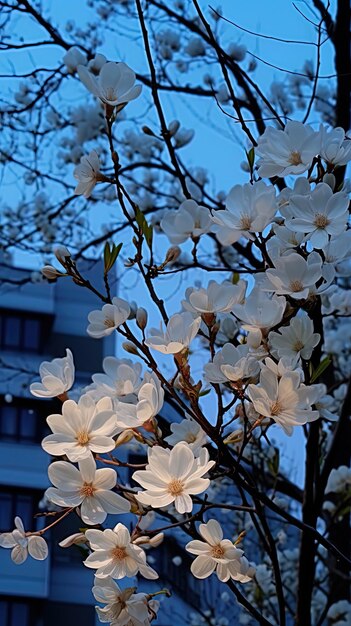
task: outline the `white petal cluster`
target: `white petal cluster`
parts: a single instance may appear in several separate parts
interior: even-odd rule
[[[243,301],[248,283],[240,279],[236,285],[228,281],[221,283],[211,280],[206,288],[197,289],[190,287],[186,290],[186,300],[182,300],[182,305],[184,309],[196,315],[200,314],[229,312],[233,309],[234,305]]]
[[[287,435],[292,435],[294,425],[302,425],[314,421],[319,418],[319,412],[311,409],[316,400],[315,386],[306,386],[301,383],[300,373],[297,371],[289,371],[279,378],[272,370],[267,367],[263,367],[261,371],[259,385],[249,384],[247,392],[249,397],[253,404],[255,409],[259,415],[270,418],[282,427]]]
[[[226,343],[221,350],[217,351],[212,362],[210,362],[204,366],[205,378],[208,381],[214,383],[224,383],[241,381],[245,379],[255,379],[258,375],[260,371],[259,363],[255,357],[249,354],[249,344],[242,344],[235,346],[231,343]]]
[[[273,219],[277,210],[277,204],[273,185],[266,185],[262,180],[253,184],[236,185],[232,188],[226,200],[225,210],[212,211],[212,219],[215,224],[214,231],[219,242],[223,245],[227,246],[237,241],[242,237],[249,239],[253,239],[252,233],[261,233]]]
[[[105,605],[103,608],[98,606],[95,607],[100,622],[108,623],[112,626],[149,626],[151,617],[149,611],[146,593],[135,593],[135,587],[121,589],[117,583],[110,577],[100,578],[95,577],[94,585],[92,591],[96,601]]]
[[[321,132],[321,146],[319,154],[326,162],[335,166],[342,166],[347,164],[351,159],[351,140],[346,137],[344,129],[339,127],[333,129],[327,130],[326,127],[322,127]]]
[[[144,550],[131,542],[130,534],[127,528],[123,524],[119,523],[112,529],[105,529],[104,531],[93,529],[87,530],[85,534],[88,541],[92,552],[83,563],[89,568],[96,569],[96,577],[104,579],[110,576],[115,579],[121,579],[125,577],[133,577],[139,572],[144,577],[148,579],[154,579],[158,578],[158,574],[147,564]]]
[[[319,131],[314,131],[311,127],[300,122],[289,120],[283,130],[277,129],[269,126],[258,140],[256,151],[260,158],[257,163],[259,176],[264,177],[272,177],[277,176],[284,177],[290,174],[298,175],[306,171],[310,167],[315,156],[319,154],[321,142],[321,135]]]
[[[179,207],[179,209],[169,210],[166,212],[160,223],[161,228],[167,236],[172,244],[179,244],[183,243],[190,238],[197,240],[202,235],[209,232],[211,225],[211,219],[209,210],[205,207],[197,204],[196,200],[188,199],[183,202]]]
[[[262,340],[262,335],[267,333],[269,329],[280,323],[284,314],[286,306],[286,301],[285,297],[274,295],[270,297],[257,285],[251,292],[243,304],[238,304],[233,307],[233,312],[236,317],[244,323],[242,328],[248,332],[248,344],[254,348],[258,347]]]
[[[112,300],[112,304],[104,304],[101,310],[95,310],[90,312],[88,316],[89,324],[87,328],[87,333],[94,338],[101,338],[109,335],[127,320],[130,314],[130,307],[127,301],[120,298],[114,297]]]
[[[63,461],[58,461],[51,464],[48,470],[49,479],[54,486],[47,489],[45,495],[50,501],[62,507],[80,507],[80,515],[84,523],[94,525],[104,522],[108,514],[118,514],[130,512],[130,502],[112,491],[116,484],[117,476],[115,469],[108,468],[96,469],[96,463],[91,455],[78,463],[78,469],[70,463]]]
[[[178,443],[183,441],[187,443],[195,455],[207,442],[207,438],[206,434],[198,423],[190,417],[188,417],[179,423],[173,422],[170,426],[172,434],[165,438],[165,440],[170,446],[174,446]]]
[[[102,66],[97,78],[88,68],[83,65],[78,65],[78,74],[81,81],[90,92],[101,100],[106,105],[113,108],[118,108],[139,96],[141,92],[141,85],[134,85],[136,79],[135,74],[128,65],[124,63],[106,62]]]
[[[174,502],[175,509],[181,514],[192,511],[193,503],[190,496],[200,494],[208,488],[211,480],[202,477],[214,466],[215,462],[210,460],[207,448],[203,448],[196,459],[193,452],[188,444],[184,442],[178,442],[171,451],[156,445],[148,451],[148,464],[145,470],[136,471],[132,476],[146,491],[139,491],[136,498],[143,504],[158,508],[164,507]]]
[[[74,74],[77,70],[78,65],[84,65],[87,63],[87,59],[86,55],[82,51],[75,47],[71,47],[66,53],[63,57],[63,62],[66,67],[68,74]]]
[[[218,521],[214,519],[210,519],[206,524],[200,524],[199,528],[199,532],[204,541],[198,540],[191,541],[185,546],[186,550],[192,554],[197,555],[191,566],[191,571],[196,578],[203,579],[216,572],[218,579],[222,582],[226,582],[230,579],[243,583],[250,581],[255,573],[253,568],[249,564],[247,560],[243,555],[243,551],[235,547],[233,543],[228,539],[223,539],[223,531]]]
[[[140,363],[135,363],[128,359],[119,359],[111,356],[103,358],[103,366],[104,374],[99,373],[92,375],[93,384],[86,389],[87,393],[97,400],[107,396],[115,400],[122,400],[127,402],[136,398],[142,381],[140,377],[142,366]]]
[[[48,555],[48,547],[44,538],[39,535],[26,533],[21,518],[17,516],[14,521],[15,528],[12,532],[6,533],[0,533],[0,547],[11,549],[11,559],[16,564],[21,564],[26,561],[28,555],[29,555],[36,560],[45,560]]]
[[[322,182],[318,184],[312,192],[308,195],[291,195],[289,205],[281,213],[286,217],[285,224],[288,229],[305,234],[305,241],[308,240],[314,248],[321,249],[327,245],[330,237],[335,237],[341,234],[346,229],[348,218],[348,211],[349,201],[348,196],[342,192],[333,193],[328,184]]]
[[[317,346],[321,338],[320,334],[314,332],[313,322],[306,313],[293,318],[290,322],[288,326],[281,327],[278,332],[271,332],[268,337],[270,345],[273,350],[273,354],[277,355],[279,358],[288,357],[292,358],[296,357],[300,357],[306,360],[310,359],[314,348]]]
[[[145,341],[146,345],[164,354],[176,354],[188,348],[191,342],[197,334],[201,323],[201,316],[194,318],[190,312],[186,312],[172,315],[164,332],[161,325],[159,330],[153,328],[150,330],[151,334]]]
[[[123,402],[117,402],[115,405],[117,416],[116,423],[119,430],[123,430],[127,428],[139,428],[154,417],[158,415],[162,408],[164,401],[164,391],[157,376],[153,373],[146,372],[144,378],[143,382],[140,387],[137,398],[135,403]]]
[[[86,155],[81,157],[80,164],[75,167],[74,172],[74,177],[78,180],[78,184],[74,192],[77,195],[84,195],[85,198],[89,198],[96,184],[104,179],[100,171],[100,161],[96,151],[92,150],[87,157]]]
[[[274,261],[274,268],[270,268],[266,271],[266,275],[272,285],[271,290],[274,290],[277,295],[285,294],[299,300],[308,298],[311,292],[315,294],[316,288],[316,284],[322,276],[322,260],[318,253],[311,253],[306,260],[299,254],[293,252]]]
[[[113,450],[115,446],[113,436],[117,433],[116,417],[110,398],[104,398],[96,403],[91,397],[86,394],[80,397],[78,404],[72,400],[64,401],[62,408],[62,414],[53,414],[47,417],[47,422],[53,434],[49,435],[42,440],[42,447],[47,453],[53,456],[61,456],[66,455],[70,461],[77,462],[90,456],[92,452],[103,453]]]
[[[51,398],[60,396],[72,388],[74,381],[75,373],[75,369],[72,352],[68,349],[66,349],[66,357],[53,359],[51,362],[44,361],[39,368],[39,372],[41,379],[41,383],[32,383],[30,386],[30,391],[33,396]]]

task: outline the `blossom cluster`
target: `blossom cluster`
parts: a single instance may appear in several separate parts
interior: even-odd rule
[[[78,397],[74,394],[75,368],[72,352],[39,366],[41,381],[30,385],[33,396],[60,399],[62,411],[46,417],[50,433],[42,440],[42,448],[54,459],[48,470],[49,486],[44,499],[65,515],[75,511],[87,528],[63,541],[63,545],[84,544],[87,554],[83,565],[95,571],[94,595],[100,620],[116,626],[149,626],[159,607],[154,594],[137,593],[134,586],[121,589],[115,581],[139,575],[150,581],[159,579],[145,548],[152,549],[164,540],[163,530],[140,527],[150,511],[167,520],[168,528],[178,527],[191,538],[183,547],[192,556],[191,573],[200,580],[215,574],[220,583],[248,583],[271,589],[273,579],[265,562],[255,569],[238,546],[244,536],[226,538],[218,518],[223,510],[258,510],[215,498],[224,476],[248,480],[241,464],[252,465],[277,425],[289,437],[298,428],[319,420],[330,431],[342,392],[341,355],[333,354],[335,367],[334,396],[320,377],[331,360],[327,336],[332,316],[350,316],[351,306],[342,282],[351,254],[351,230],[349,226],[349,191],[346,184],[337,186],[338,169],[351,162],[351,142],[341,128],[314,127],[290,120],[283,128],[268,127],[258,139],[249,183],[234,185],[215,207],[195,193],[165,210],[159,222],[159,231],[172,245],[163,263],[142,264],[140,255],[146,246],[152,251],[151,227],[137,205],[130,203],[135,215],[125,212],[134,233],[136,256],[127,260],[126,267],[138,265],[162,318],[159,328],[151,327],[145,310],[118,296],[102,298],[104,305],[88,313],[87,335],[98,341],[115,334],[127,341],[122,345],[133,358],[104,357],[102,368]],[[77,73],[84,86],[100,102],[111,144],[113,125],[123,109],[142,93],[133,71],[124,63],[109,62],[102,54],[89,61],[81,51],[70,49],[63,60],[68,73]],[[182,246],[190,246],[194,268],[200,267],[198,252],[207,243],[220,251],[221,277],[194,283],[183,290],[178,309],[169,316],[150,283],[172,263],[181,271],[185,266]],[[0,546],[12,549],[13,562],[22,563],[29,555],[36,559],[47,558],[44,530],[26,532],[17,516],[13,532],[0,534]],[[116,184],[118,193],[124,198],[118,179],[117,155],[112,151],[116,178],[106,177],[97,152],[93,150],[75,166],[76,194],[89,199],[98,183]],[[43,272],[49,280],[69,275],[79,286],[84,284],[68,251],[55,254],[65,272],[46,265]],[[343,494],[350,482],[350,471],[342,466],[330,474],[325,493]],[[179,51],[179,43],[169,30],[158,34],[160,56],[169,60]],[[120,448],[127,450],[138,445],[146,460],[138,469],[118,458]],[[174,123],[166,130],[175,150],[193,137]],[[167,399],[177,402],[180,417],[165,429],[159,416],[167,413]],[[204,55],[202,40],[191,39],[185,48],[189,59]],[[264,466],[278,480],[276,448],[270,446]],[[233,43],[227,54],[238,63],[244,60],[246,49]],[[122,465],[132,468],[131,484],[121,478]],[[106,252],[104,277],[107,285],[111,259]],[[287,184],[279,193],[273,183],[287,176]],[[200,368],[193,365],[198,353],[207,360]],[[332,515],[336,507],[326,501],[323,509]],[[110,523],[111,516],[124,515],[123,522]],[[246,251],[252,267],[247,267],[242,250]],[[157,151],[153,138],[146,150]],[[280,555],[283,568],[287,552]]]

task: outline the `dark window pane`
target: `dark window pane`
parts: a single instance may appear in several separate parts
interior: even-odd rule
[[[0,407],[0,437],[5,439],[8,438],[12,438],[16,435],[17,429],[17,408],[13,406],[5,406]]]
[[[34,527],[33,515],[34,511],[34,506],[33,497],[29,495],[20,495],[17,497],[16,508],[16,513],[22,520],[26,531],[27,530],[32,530],[32,527]]]
[[[4,601],[0,601],[0,624],[6,626],[7,626],[8,622],[8,603]]]
[[[29,605],[22,603],[12,603],[12,608],[11,623],[10,621],[11,626],[29,626]]]
[[[21,338],[21,321],[19,317],[11,316],[9,315],[4,318],[3,341],[5,347],[11,348],[20,346]]]
[[[19,410],[19,430],[20,440],[34,440],[36,433],[36,425],[38,418],[35,412],[31,409],[26,409],[24,408]]]
[[[24,322],[23,349],[28,350],[38,350],[40,345],[40,323],[38,319],[25,319]]]
[[[13,529],[13,497],[8,493],[0,493],[0,532],[11,532]],[[0,619],[0,624],[4,623]]]

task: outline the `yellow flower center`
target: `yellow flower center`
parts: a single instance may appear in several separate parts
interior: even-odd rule
[[[81,495],[85,496],[86,497],[92,497],[94,494],[96,490],[92,483],[84,483],[84,484],[80,490]]]
[[[175,478],[169,483],[168,487],[168,491],[171,495],[176,497],[177,496],[181,495],[183,492],[184,487],[184,483],[180,480]]]
[[[196,435],[195,435],[191,433],[189,433],[186,438],[187,443],[194,443],[196,440]]]
[[[277,416],[281,412],[282,408],[281,402],[277,401],[273,403],[271,407],[271,415],[273,416]]]
[[[104,326],[107,328],[114,328],[115,326],[114,320],[113,320],[109,318],[105,318],[104,321]]]
[[[240,226],[242,230],[250,230],[251,228],[252,221],[250,217],[247,215],[241,215],[240,222]]]
[[[293,350],[296,352],[298,352],[303,349],[304,345],[303,341],[297,340],[295,344],[293,346]]]
[[[211,548],[211,556],[216,559],[220,559],[224,558],[225,554],[225,550],[224,550],[219,543]]]
[[[84,446],[89,443],[90,439],[89,433],[85,430],[81,430],[83,431],[79,431],[76,435],[76,440],[79,445]]]
[[[294,292],[298,292],[303,290],[303,285],[301,281],[297,280],[292,280],[294,281],[291,281],[289,286],[291,291]]]
[[[113,559],[119,561],[123,560],[127,557],[127,553],[125,548],[123,547],[119,547],[117,546],[112,550],[111,555]]]
[[[302,163],[301,155],[299,151],[292,151],[290,155],[289,162],[290,164],[294,165],[298,165]]]
[[[330,224],[330,220],[328,219],[326,215],[321,214],[317,213],[315,217],[314,224],[317,228],[324,228],[328,225]]]

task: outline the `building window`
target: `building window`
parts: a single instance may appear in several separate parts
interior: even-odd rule
[[[18,400],[10,404],[6,403],[3,404],[0,398],[0,442],[35,444],[40,442],[49,431],[44,417],[51,411],[43,413],[44,405],[39,406],[34,402]]]
[[[37,530],[37,524],[34,516],[38,511],[38,503],[43,495],[41,491],[33,491],[21,489],[21,491],[10,490],[0,487],[0,532],[8,532],[14,530],[14,520],[15,516],[19,516],[22,520],[25,528],[25,530]],[[1,626],[2,626],[2,621],[0,621]]]
[[[46,324],[47,316],[30,313],[21,313],[17,311],[0,311],[0,346],[2,349],[41,353],[43,345],[43,329]]]

